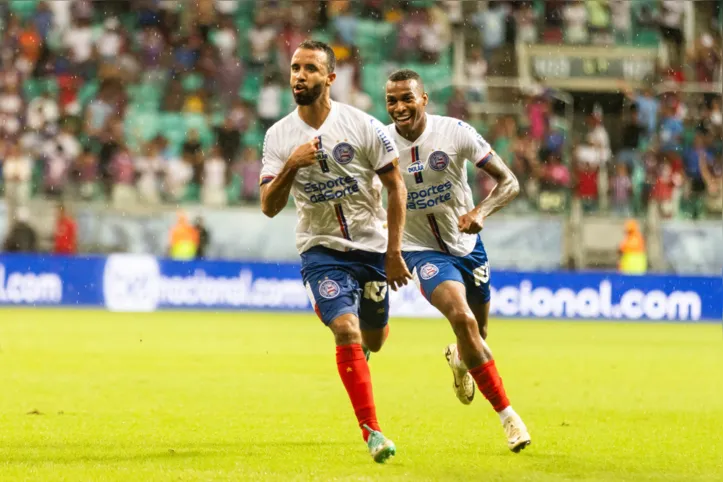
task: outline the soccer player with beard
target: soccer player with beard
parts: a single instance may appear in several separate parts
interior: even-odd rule
[[[480,135],[471,126],[457,119],[426,114],[425,110],[428,100],[421,77],[415,72],[407,69],[392,73],[386,84],[386,106],[393,123],[387,127],[399,149],[400,168],[407,187],[407,218],[403,239],[404,258],[423,294],[449,321],[457,338],[457,343],[449,345],[444,352],[453,374],[455,394],[463,404],[471,404],[475,393],[475,383],[499,415],[511,450],[517,453],[532,442],[525,424],[512,408],[506,394],[486,339],[490,300],[490,275],[488,259],[479,234],[486,218],[510,202],[519,192],[518,182],[514,175]],[[476,207],[467,180],[466,161],[471,161],[497,181],[496,188]]]
[[[384,125],[356,108],[330,100],[330,88],[335,79],[335,57],[332,49],[322,42],[304,41],[294,53],[291,62],[290,82],[297,109],[273,125],[266,133],[261,176],[261,204],[263,213],[272,218],[285,207],[291,194],[295,201],[298,218],[296,242],[302,261],[302,277],[314,309],[323,323],[330,328],[335,340],[337,369],[353,406],[364,439],[374,460],[381,463],[396,453],[395,444],[382,434],[377,418],[368,363],[368,351],[375,352],[381,348],[388,334],[388,286],[395,290],[412,278],[401,255],[401,241],[405,218],[406,189],[397,165],[398,152]],[[388,213],[382,208],[382,186],[388,191]]]

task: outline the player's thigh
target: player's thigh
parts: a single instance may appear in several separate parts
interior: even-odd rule
[[[360,291],[359,314],[360,326],[363,331],[379,331],[381,334],[388,323],[389,313],[389,292],[384,269],[384,255],[369,254],[354,272]]]
[[[432,303],[432,295],[438,286],[446,281],[455,281],[464,285],[464,279],[462,274],[454,262],[454,257],[441,253],[430,251],[424,251],[422,252],[404,252],[404,258],[406,263],[413,276],[413,279],[426,299]]]
[[[470,254],[459,259],[459,265],[464,277],[468,303],[474,314],[478,324],[480,333],[486,339],[491,295],[491,273],[488,258],[482,242],[478,239],[476,246]]]
[[[308,296],[317,315],[326,326],[330,326],[334,320],[345,315],[353,315],[355,319],[359,317],[359,286],[357,281],[347,270],[335,268],[330,266],[323,266],[303,270],[303,280]]]
[[[454,279],[446,279],[437,285],[432,292],[430,298],[430,303],[436,308],[448,319],[455,329],[457,325],[467,325],[473,318],[473,314],[467,302],[466,290],[464,284],[458,280]]]

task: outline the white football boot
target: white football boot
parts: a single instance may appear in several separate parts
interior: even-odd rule
[[[445,350],[445,356],[453,374],[453,388],[456,396],[462,404],[467,405],[472,404],[476,390],[474,379],[465,367],[461,366],[456,344],[449,344]]]
[[[520,417],[515,413],[504,419],[502,423],[508,442],[508,447],[513,453],[518,453],[526,447],[531,444],[531,438],[526,426]]]

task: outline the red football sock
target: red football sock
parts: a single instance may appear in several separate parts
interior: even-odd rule
[[[495,361],[493,360],[469,370],[477,385],[480,391],[491,404],[496,412],[500,412],[511,405],[506,395],[502,380],[495,365]]]
[[[370,372],[362,348],[360,344],[336,346],[336,357],[338,372],[346,389],[354,410],[365,441],[368,439],[369,433],[361,426],[366,425],[374,430],[381,431],[376,415]]]

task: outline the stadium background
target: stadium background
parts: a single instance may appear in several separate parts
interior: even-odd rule
[[[357,1],[135,0],[7,0],[0,3],[0,241],[13,252],[0,253],[0,480],[479,480],[720,480],[722,408],[720,325],[723,314],[721,54],[722,2],[661,0],[501,1],[361,0]],[[375,394],[385,430],[399,446],[398,457],[384,467],[372,466],[350,418],[346,396],[335,377],[330,338],[312,313],[300,280],[292,208],[269,220],[259,212],[257,185],[264,129],[294,108],[286,81],[288,60],[296,45],[308,37],[331,42],[339,59],[333,98],[362,108],[386,123],[383,90],[385,75],[401,65],[421,72],[431,96],[430,111],[463,118],[480,131],[519,177],[524,191],[514,203],[485,222],[483,236],[492,264],[493,304],[489,336],[514,404],[531,429],[534,446],[514,458],[503,445],[495,415],[480,403],[465,410],[452,395],[442,351],[452,334],[436,313],[413,287],[392,294],[391,340],[371,361]],[[208,242],[193,262],[169,259],[170,232],[178,224],[178,209],[203,226]],[[637,219],[645,239],[649,273],[637,277],[618,272],[619,248],[627,218]],[[488,177],[471,168],[468,176],[477,201],[491,188]]]

